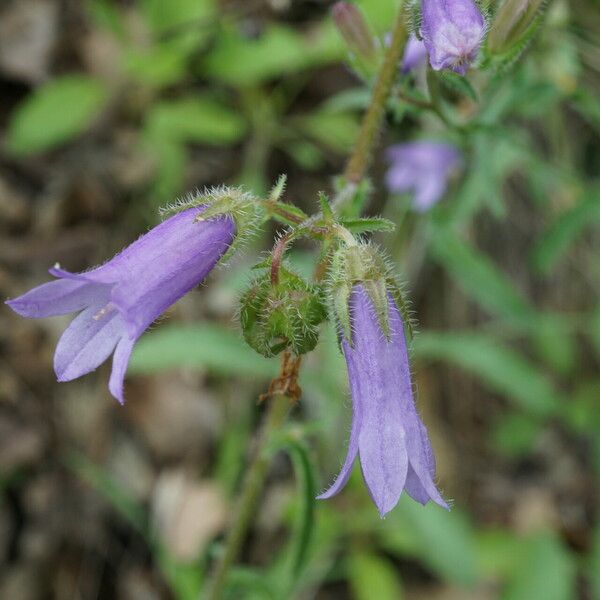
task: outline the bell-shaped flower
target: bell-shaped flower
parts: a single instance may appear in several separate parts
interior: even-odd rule
[[[412,192],[413,196],[413,208],[420,212],[426,211],[439,201],[445,193],[449,177],[453,171],[461,165],[461,156],[458,150],[453,146],[445,143],[429,141],[416,141],[392,146],[387,149],[386,157],[390,165],[386,175],[386,183],[389,190],[394,193]]]
[[[16,313],[29,318],[39,318],[66,314],[80,311],[64,332],[57,345],[54,358],[54,369],[59,382],[70,381],[94,370],[113,353],[113,364],[109,384],[110,393],[120,402],[124,402],[123,381],[133,346],[144,331],[170,306],[204,279],[230,247],[236,235],[236,225],[230,216],[220,216],[204,221],[196,221],[196,217],[205,209],[201,206],[183,210],[155,227],[102,266],[83,273],[70,273],[57,267],[50,269],[50,273],[59,279],[39,286],[7,303]]]
[[[435,460],[425,427],[416,411],[402,316],[391,294],[387,294],[389,332],[384,333],[374,304],[365,286],[356,283],[350,292],[349,309],[351,340],[342,332],[341,345],[347,366],[353,409],[353,419],[347,456],[339,474],[331,487],[318,498],[323,499],[332,497],[344,487],[350,475],[355,459],[359,456],[363,477],[371,496],[382,517],[396,506],[403,491],[418,502],[425,504],[430,500],[447,509],[447,505],[435,486]]]
[[[426,46],[432,68],[436,70],[449,69],[464,75],[471,64],[477,57],[486,29],[486,23],[479,9],[473,0],[422,0],[422,17],[421,34]]]

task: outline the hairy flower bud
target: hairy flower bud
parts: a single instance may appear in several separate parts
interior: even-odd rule
[[[378,51],[374,36],[365,20],[364,16],[358,7],[352,3],[340,1],[335,4],[332,9],[332,17],[338,29],[355,59],[359,61],[360,65],[363,69],[368,69],[372,67],[376,64]]]
[[[383,257],[373,246],[360,245],[342,248],[337,254],[332,265],[332,292],[334,296],[335,314],[339,324],[340,345],[346,361],[353,408],[353,419],[347,456],[339,474],[333,484],[317,498],[324,499],[329,498],[340,492],[349,478],[355,459],[359,457],[366,486],[382,517],[396,505],[403,491],[422,504],[432,501],[443,507],[449,508],[435,486],[435,460],[426,429],[415,409],[405,333],[406,316],[400,292]]]
[[[485,21],[480,11],[473,0],[422,0],[422,20],[421,33],[428,52],[431,66],[434,70],[450,69],[462,75],[466,73],[470,65],[477,57],[485,32]]]
[[[500,7],[497,12],[491,25],[487,41],[487,47],[493,53],[503,52],[519,41],[540,13],[546,0],[506,0]]]
[[[313,350],[318,340],[318,325],[326,318],[326,310],[320,290],[284,267],[280,267],[278,283],[272,283],[269,274],[260,275],[250,286],[241,299],[240,322],[245,340],[255,350],[268,358],[288,349],[298,356]]]

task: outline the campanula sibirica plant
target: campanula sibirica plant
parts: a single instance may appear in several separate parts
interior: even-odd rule
[[[70,381],[94,370],[113,355],[109,391],[122,404],[124,377],[136,341],[161,314],[200,283],[258,226],[272,220],[272,249],[247,266],[248,284],[239,296],[239,340],[267,359],[281,356],[280,371],[260,396],[260,409],[267,413],[253,460],[239,494],[239,504],[231,509],[230,528],[216,557],[213,576],[193,578],[210,582],[204,598],[218,600],[232,582],[228,578],[250,528],[273,450],[291,449],[294,465],[304,474],[300,534],[289,588],[277,589],[277,597],[294,597],[308,551],[314,498],[331,499],[343,490],[354,466],[359,461],[366,487],[381,518],[393,510],[404,492],[418,503],[449,508],[437,485],[436,463],[426,426],[419,415],[409,353],[413,326],[404,294],[389,260],[370,240],[370,235],[393,231],[396,224],[381,217],[363,215],[369,206],[385,205],[387,192],[411,194],[413,210],[425,213],[443,198],[455,171],[472,169],[471,158],[493,138],[509,145],[528,136],[501,136],[493,117],[506,109],[501,90],[503,69],[517,61],[521,51],[532,38],[542,4],[527,5],[516,17],[510,12],[517,0],[489,9],[492,37],[486,43],[486,21],[474,0],[414,0],[412,15],[400,7],[395,20],[374,35],[368,12],[349,2],[337,2],[331,12],[338,34],[337,47],[316,37],[300,58],[301,39],[267,27],[250,40],[254,51],[222,80],[232,84],[231,91],[213,98],[235,97],[234,77],[243,76],[245,93],[237,108],[262,140],[256,157],[254,144],[244,151],[244,176],[262,186],[264,171],[251,178],[255,166],[265,167],[273,147],[298,159],[298,165],[319,169],[329,163],[319,144],[350,148],[346,164],[329,191],[312,195],[310,186],[296,188],[303,207],[283,201],[285,178],[281,178],[269,194],[248,195],[237,188],[217,188],[172,208],[169,217],[103,265],[77,274],[56,266],[49,271],[56,279],[6,302],[15,312],[30,319],[77,313],[58,341],[53,364],[59,382]],[[300,400],[304,355],[319,348],[319,336],[327,320],[334,329],[345,363],[352,408],[352,421],[346,457],[335,481],[319,496],[306,446],[310,443],[306,433],[284,426],[289,407]],[[273,84],[288,56],[299,58],[296,68],[308,68],[324,47],[333,58],[344,43],[349,64],[361,81],[359,89],[341,90],[318,118],[298,117],[287,127],[278,121],[291,105],[284,96],[297,86]],[[412,228],[451,236],[467,227],[464,221],[436,218],[445,212],[440,210],[403,222],[402,243],[395,245],[397,263],[409,264]],[[198,67],[211,64],[212,76],[202,80],[201,87],[208,86],[219,69],[230,62],[222,48],[237,47],[237,33],[244,48],[249,36],[228,25],[222,39],[209,41],[225,60],[197,61]],[[203,114],[200,107],[163,120],[155,135],[181,127],[190,115]],[[310,268],[295,272],[288,250],[300,240],[304,245]],[[277,51],[293,42],[293,52],[278,55],[264,70],[258,62],[273,56],[265,38]],[[390,123],[387,151],[376,152],[384,123]],[[196,143],[196,130],[177,131],[172,135]],[[373,164],[388,167],[384,177],[369,177]],[[339,457],[344,453],[344,435],[335,437]],[[367,497],[362,509],[378,517]],[[487,294],[484,301],[497,308],[497,301]],[[426,140],[434,136],[457,143]],[[475,210],[473,199],[463,213]],[[354,118],[365,108],[360,125]],[[418,76],[401,76],[419,68]],[[497,173],[490,164],[482,173]],[[320,469],[331,473],[336,465]],[[167,92],[178,95],[177,85]]]

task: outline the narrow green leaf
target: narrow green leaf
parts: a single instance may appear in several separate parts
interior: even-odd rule
[[[555,413],[564,400],[557,392],[546,375],[519,353],[503,345],[494,338],[480,334],[459,332],[455,333],[437,333],[430,332],[421,334],[415,338],[415,355],[420,358],[431,360],[442,360],[458,366],[479,377],[494,390],[507,396],[517,405],[533,414],[548,415]]]
[[[206,368],[216,373],[229,376],[268,377],[274,376],[277,371],[277,363],[265,359],[248,348],[237,333],[220,325],[206,323],[187,326],[173,325],[163,327],[142,337],[135,348],[129,368],[129,373],[149,373],[184,367]]]
[[[496,266],[489,258],[461,240],[449,230],[437,229],[432,236],[431,247],[434,259],[447,269],[459,286],[484,308],[491,313],[506,317],[522,317],[530,314],[534,311],[513,284]]]
[[[166,139],[217,145],[222,144],[229,144],[238,140],[244,135],[246,128],[246,122],[238,112],[224,103],[212,98],[196,96],[192,98],[184,98],[174,101],[165,101],[153,105],[147,116],[146,128],[149,134],[157,143],[162,143]]]
[[[476,91],[470,82],[467,77],[462,76],[452,71],[445,70],[437,73],[440,82],[449,90],[459,94],[468,98],[475,102],[478,102],[478,96]]]
[[[353,594],[354,600],[402,600],[404,596],[403,588],[398,572],[390,561],[381,556],[362,551],[351,555],[347,563],[348,577]]]
[[[534,599],[555,600],[574,600],[577,596],[575,586],[575,567],[573,558],[566,549],[554,535],[544,533],[536,536],[529,541],[524,557],[514,578],[509,584],[506,590],[501,596],[502,600],[530,600]]]
[[[101,81],[82,75],[69,75],[54,80],[39,88],[26,98],[11,115],[8,126],[7,143],[8,150],[13,154],[22,155],[45,151],[70,140],[85,131],[99,115],[108,98],[108,94]]]
[[[341,224],[353,233],[356,234],[379,231],[384,232],[393,232],[396,226],[394,222],[384,218],[373,217],[371,218],[358,218],[352,219],[350,218],[341,220]]]
[[[600,222],[600,189],[594,189],[587,192],[579,203],[559,217],[541,237],[537,242],[532,255],[533,264],[541,273],[549,273],[554,266],[584,228],[594,223]]]
[[[410,521],[416,529],[420,544],[419,557],[428,565],[441,575],[444,579],[464,585],[471,585],[477,580],[475,541],[473,527],[465,514],[455,508],[450,512],[430,503],[424,507],[403,496],[400,507],[405,519]]]
[[[302,442],[289,438],[283,447],[291,457],[295,472],[298,489],[298,500],[297,517],[293,533],[290,539],[288,556],[290,557],[291,573],[291,578],[294,582],[301,574],[308,559],[311,540],[314,527],[315,499],[317,488],[315,470],[306,447]]]

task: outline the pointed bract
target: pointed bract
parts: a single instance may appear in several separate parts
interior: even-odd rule
[[[388,297],[390,335],[384,335],[371,298],[364,286],[358,283],[353,287],[349,303],[352,334],[351,340],[341,333],[341,344],[347,366],[354,414],[348,453],[342,469],[332,486],[318,497],[322,499],[329,498],[340,491],[348,480],[355,457],[359,457],[364,479],[372,498],[382,517],[395,507],[403,491],[422,504],[432,501],[447,509],[448,505],[441,496],[435,485],[435,463],[426,430],[415,409],[403,319],[390,293]]]
[[[18,314],[32,319],[81,311],[66,329],[57,345],[54,361],[55,371],[59,381],[69,381],[94,370],[114,352],[113,365],[109,388],[113,396],[123,404],[123,381],[133,345],[149,325],[170,306],[202,281],[231,246],[236,234],[236,226],[232,218],[225,215],[204,221],[195,220],[205,207],[194,207],[178,213],[151,230],[103,265],[85,273],[70,273],[54,266],[50,271],[58,280],[44,284],[6,303]]]
[[[473,0],[422,0],[422,18],[421,33],[428,53],[431,66],[434,70],[449,69],[464,75],[470,66],[476,59],[484,37],[486,28],[486,23],[480,11]]]

